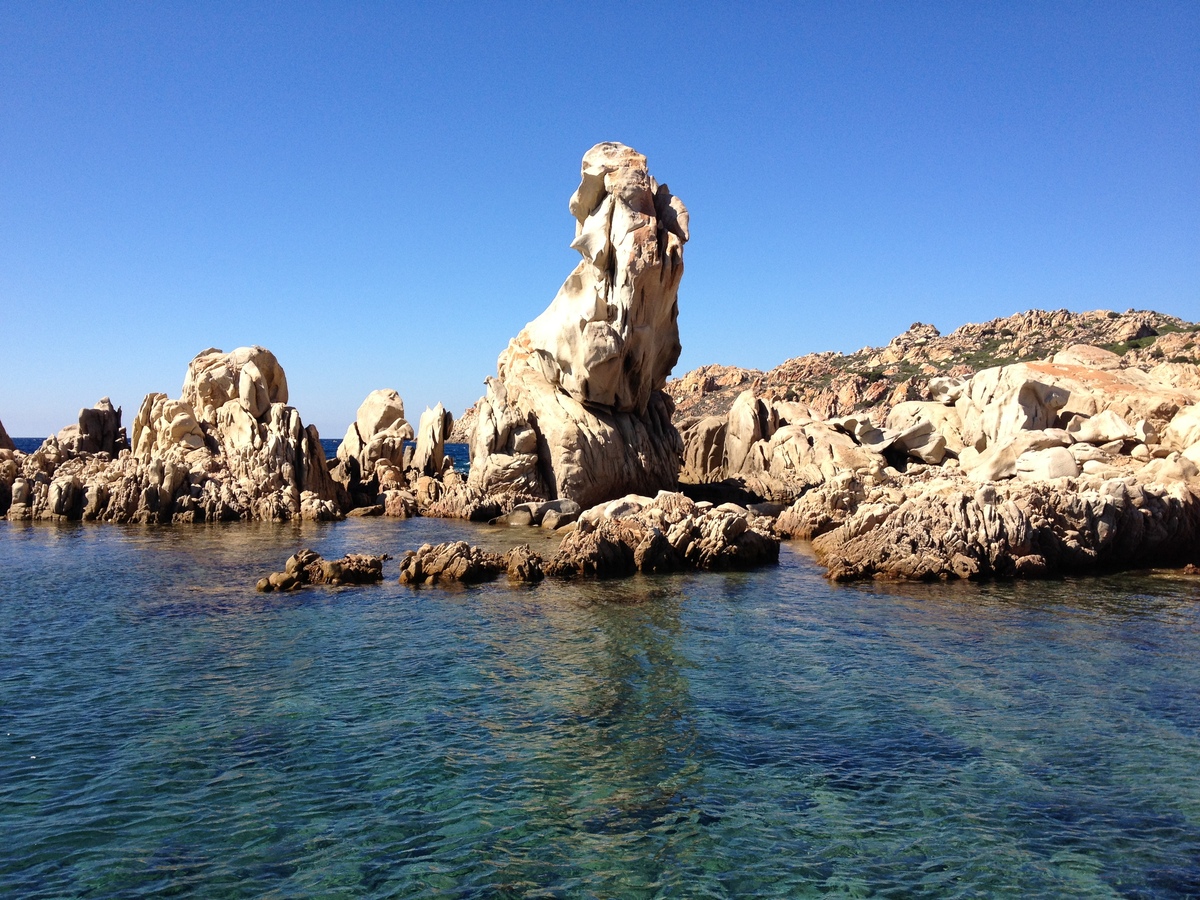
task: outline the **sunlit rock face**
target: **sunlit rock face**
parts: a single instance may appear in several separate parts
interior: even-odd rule
[[[680,353],[677,294],[683,270],[683,244],[688,240],[688,213],[682,202],[648,173],[646,158],[623,144],[599,143],[583,157],[581,183],[569,202],[576,224],[573,246],[583,257],[546,311],[527,325],[499,357],[497,377],[488,380],[487,394],[477,403],[469,485],[480,494],[569,498],[587,505],[631,492],[652,493],[675,484],[683,448],[671,420],[673,405],[662,389]]]
[[[68,427],[0,475],[10,486],[7,509],[2,501],[0,508],[11,519],[78,519],[123,522],[177,522],[239,519],[284,520],[295,518],[330,519],[341,517],[345,494],[330,477],[316,428],[304,426],[297,410],[287,405],[286,377],[274,355],[262,347],[243,347],[228,353],[210,348],[191,361],[180,399],[154,392],[145,397],[133,422],[127,445],[118,410],[105,398],[92,409],[81,411],[78,425]]]

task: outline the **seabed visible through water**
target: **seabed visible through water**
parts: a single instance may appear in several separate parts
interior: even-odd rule
[[[349,551],[397,554],[431,540],[542,540],[537,529],[490,530],[457,521],[368,519],[333,524],[137,527],[0,524],[0,895],[14,897],[903,897],[1194,897],[1200,894],[1200,581],[1152,576],[980,585],[829,585],[802,545],[785,545],[779,567],[747,573],[637,577],[626,581],[413,589],[398,585],[393,561],[385,585],[258,595],[253,584],[304,545],[333,558]]]

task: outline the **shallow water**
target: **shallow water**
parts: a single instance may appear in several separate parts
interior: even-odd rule
[[[391,561],[385,585],[258,595],[252,585],[302,545],[334,557],[348,551],[391,552],[460,535],[502,544],[541,535],[537,530],[489,530],[459,522],[372,519],[330,525],[154,527],[0,525],[0,895],[18,897],[473,897],[992,896],[1183,897],[1200,895],[1200,605],[1196,580],[1136,577],[1021,585],[829,586],[801,546],[785,547],[778,570],[510,589],[504,583],[463,590],[401,588]]]

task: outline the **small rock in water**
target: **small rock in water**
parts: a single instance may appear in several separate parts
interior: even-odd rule
[[[325,560],[314,551],[305,548],[288,559],[283,572],[277,572],[258,580],[255,588],[261,592],[293,590],[308,584],[327,584],[332,585],[377,583],[382,580],[383,562],[390,558],[387,554],[376,556],[361,554],[349,554],[336,561]]]

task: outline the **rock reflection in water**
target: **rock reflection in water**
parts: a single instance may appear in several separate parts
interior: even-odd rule
[[[1186,897],[1200,891],[1200,794],[1193,776],[1200,764],[1194,673],[1200,660],[1200,615],[1192,582],[1152,577],[1004,585],[829,585],[801,548],[786,548],[778,570],[509,587],[503,582],[465,590],[401,587],[389,568],[384,585],[256,595],[253,578],[305,545],[333,559],[348,552],[397,553],[422,543],[463,538],[496,549],[545,538],[535,529],[489,529],[457,522],[374,520],[329,525],[174,528],[0,527],[0,704],[4,753],[0,758],[0,894],[153,897],[170,890],[207,896],[686,895],[950,894]]]

